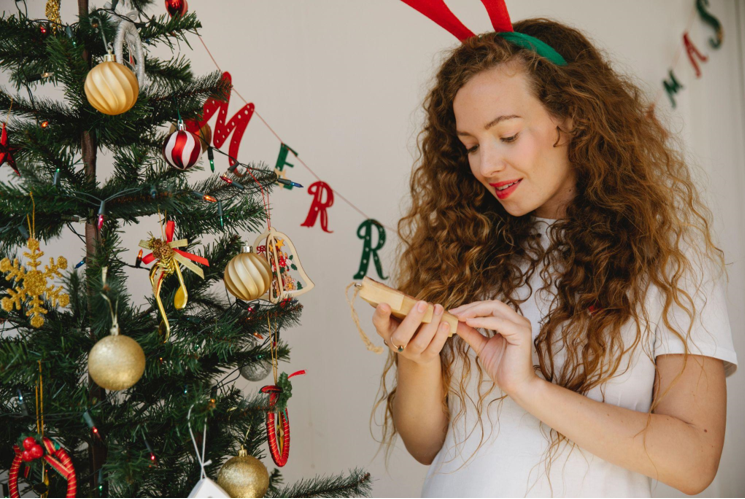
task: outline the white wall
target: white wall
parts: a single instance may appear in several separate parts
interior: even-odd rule
[[[228,1],[189,0],[205,27],[200,31],[222,69],[231,72],[235,86],[318,175],[367,214],[392,228],[401,215],[421,117],[420,105],[440,57],[438,52],[459,43],[453,36],[398,0]],[[305,190],[278,190],[273,197],[273,224],[292,238],[316,289],[301,298],[305,306],[301,326],[282,333],[292,348],[292,364],[280,366],[289,373],[305,368],[308,375],[296,378],[289,408],[292,431],[292,449],[289,463],[283,469],[286,483],[320,474],[333,474],[361,465],[375,477],[373,496],[418,496],[427,468],[410,458],[399,439],[388,474],[384,469],[382,453],[372,460],[377,448],[367,427],[385,357],[366,351],[354,327],[343,293],[358,268],[361,247],[355,231],[364,218],[338,197],[329,214],[331,234],[301,226],[312,200]],[[659,102],[660,112],[670,112],[671,128],[683,135],[692,156],[708,172],[718,231],[730,265],[729,308],[736,349],[745,357],[745,306],[745,215],[740,200],[745,184],[745,150],[742,143],[745,116],[743,55],[745,48],[740,31],[745,25],[745,1],[711,0],[711,11],[724,23],[725,43],[717,52],[707,47],[711,29],[695,18],[691,32],[692,41],[711,58],[702,67],[703,77],[697,80],[683,53],[675,71],[685,88],[678,96],[678,109],[671,112],[665,94]],[[649,92],[657,92],[679,45],[694,2],[688,1],[512,0],[508,2],[513,21],[536,16],[550,16],[584,30],[627,71],[637,74]],[[702,496],[745,496],[745,479],[738,464],[745,460],[745,427],[740,416],[745,410],[743,373],[729,379],[728,429],[718,477]],[[239,159],[274,164],[280,143],[255,116],[244,137]],[[492,29],[480,1],[447,1],[455,14],[476,33]],[[215,68],[196,37],[182,49],[199,75]],[[128,229],[125,241],[131,250],[122,257],[135,261],[138,240],[157,226],[152,218]],[[83,248],[71,234],[64,235],[59,252],[75,263],[83,257]],[[133,293],[140,302],[149,290],[144,273],[132,274]],[[287,177],[308,186],[316,179],[297,162]],[[76,22],[76,1],[62,1],[63,22]],[[357,307],[366,330],[374,334],[370,320],[372,309],[359,300]],[[681,493],[660,483],[654,494],[661,497],[683,497]],[[31,17],[44,18],[44,1],[29,1]],[[395,234],[388,232],[386,274],[390,273]],[[8,13],[16,11],[12,0],[0,0],[0,7]],[[98,166],[104,179],[112,170],[104,158]],[[246,389],[253,392],[266,383],[246,383]],[[217,157],[218,171],[227,168],[226,162]],[[8,178],[6,168],[0,170],[0,179]],[[264,461],[270,469],[274,466],[269,456]],[[239,107],[235,98],[230,112]]]

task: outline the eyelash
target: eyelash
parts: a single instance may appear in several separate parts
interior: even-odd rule
[[[520,133],[516,133],[516,134],[510,137],[506,137],[501,139],[503,143],[510,143],[514,142],[519,134]],[[478,147],[478,145],[475,146],[469,149],[467,149],[467,153],[471,153],[475,151]]]

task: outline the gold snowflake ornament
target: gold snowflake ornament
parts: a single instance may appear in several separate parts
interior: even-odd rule
[[[7,289],[8,297],[3,298],[1,302],[3,309],[8,312],[12,311],[14,305],[17,310],[21,309],[21,303],[30,297],[30,308],[25,314],[32,317],[30,322],[33,327],[40,328],[44,323],[43,314],[48,312],[43,306],[42,294],[54,306],[58,305],[65,308],[69,303],[69,295],[62,293],[62,286],[56,287],[52,284],[47,287],[47,280],[57,277],[63,277],[59,271],[67,269],[67,260],[63,257],[58,257],[56,265],[53,258],[50,258],[50,264],[46,266],[43,272],[37,269],[41,265],[40,258],[45,255],[39,248],[39,241],[32,237],[27,240],[27,246],[30,252],[24,252],[24,256],[30,260],[30,272],[20,265],[17,258],[11,263],[7,257],[0,261],[0,272],[9,274],[5,277],[17,284],[16,289]]]

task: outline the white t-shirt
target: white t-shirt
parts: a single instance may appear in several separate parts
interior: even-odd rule
[[[450,423],[444,444],[430,467],[422,489],[422,497],[650,497],[653,479],[610,463],[577,446],[562,442],[556,455],[551,457],[550,482],[546,476],[545,460],[552,430],[508,397],[501,401],[489,402],[504,395],[485,372],[481,384],[481,394],[493,390],[485,398],[482,408],[483,435],[476,421],[476,404],[479,400],[477,367],[473,350],[468,348],[471,372],[467,385],[466,410],[455,423],[454,419],[460,410],[460,400],[451,394],[449,398]],[[683,343],[661,323],[662,305],[659,292],[651,286],[646,303],[650,321],[654,321],[654,345],[646,348],[646,353],[638,347],[625,357],[613,378],[604,384],[605,402],[637,411],[647,412],[651,405],[655,370],[648,354],[654,356],[670,353],[684,353]],[[690,353],[723,359],[726,377],[733,375],[737,367],[722,281],[709,279],[701,287],[694,301],[701,314],[694,321],[689,348]],[[520,305],[523,315],[531,321],[534,340],[539,333],[541,320],[549,313],[550,297],[534,291],[529,300]],[[457,391],[462,376],[463,362],[456,354],[451,389]],[[637,332],[632,319],[622,327],[625,348],[629,347]],[[546,249],[548,242],[547,229],[552,220],[536,218],[536,227],[541,234],[542,245]],[[684,327],[680,330],[684,336],[690,321],[683,310],[675,309],[674,321]],[[559,373],[566,357],[563,349],[555,355],[555,373]],[[531,277],[532,289],[537,290],[543,286],[539,273],[540,267]],[[586,394],[591,399],[603,401],[600,387],[596,387]],[[518,290],[521,299],[531,291],[525,287]],[[538,364],[538,356],[533,348],[533,364]],[[483,437],[482,447],[473,455]],[[707,297],[705,307],[700,308]]]

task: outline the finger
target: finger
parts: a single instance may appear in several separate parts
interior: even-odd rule
[[[510,344],[521,344],[524,340],[525,332],[520,326],[509,320],[496,317],[480,317],[478,318],[469,318],[465,320],[465,325],[475,328],[483,328],[495,331],[502,335]]]
[[[443,321],[440,324],[435,334],[428,346],[422,353],[423,356],[433,358],[441,352],[449,336],[450,331],[450,327],[449,323]]]
[[[407,351],[415,353],[420,353],[426,350],[437,333],[438,329],[441,324],[442,317],[445,309],[439,304],[435,304],[434,311],[431,322],[427,324],[420,324],[415,334],[407,345]]]
[[[449,309],[448,312],[453,313],[455,316],[455,313],[463,311],[484,302],[482,301],[476,301],[471,303],[465,304],[463,304],[457,307]]]
[[[490,300],[490,302],[495,308],[495,309],[503,314],[509,319],[519,323],[526,321],[530,321],[524,317],[517,312],[511,307],[505,303],[499,300],[494,300]]]
[[[484,301],[456,314],[460,321],[470,317],[488,317],[490,316],[503,317],[517,323],[524,322],[525,319],[505,304],[501,302],[491,301]]]
[[[427,302],[423,301],[418,301],[412,309],[401,322],[395,332],[391,335],[391,339],[398,345],[406,345],[410,342],[420,325],[428,306]],[[420,310],[419,305],[421,304],[425,305],[424,310]]]
[[[491,316],[497,314],[502,315],[490,301],[484,301],[471,304],[467,307],[454,313],[458,318],[458,319],[462,321],[470,317],[478,317]]]
[[[400,323],[396,318],[391,315],[391,309],[389,305],[382,303],[376,307],[372,320],[378,334],[385,339],[388,339],[390,336],[396,329]]]
[[[472,327],[460,321],[455,332],[473,349],[477,356],[479,356],[485,345],[488,341],[488,338]]]

